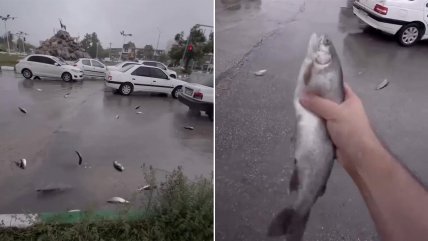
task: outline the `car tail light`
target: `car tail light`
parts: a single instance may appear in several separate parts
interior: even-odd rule
[[[203,93],[199,92],[195,92],[193,96],[193,98],[202,100],[203,96]]]
[[[112,76],[110,74],[108,77],[108,80],[112,81],[110,80],[112,80]]]
[[[374,11],[380,14],[385,15],[387,14],[388,10],[388,8],[384,6],[377,4],[376,4],[374,8]]]

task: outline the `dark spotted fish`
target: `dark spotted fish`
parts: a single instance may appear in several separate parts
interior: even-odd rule
[[[326,184],[330,175],[335,156],[335,148],[330,138],[326,128],[325,121],[307,110],[300,104],[299,100],[305,92],[311,92],[338,103],[344,102],[344,85],[341,65],[333,44],[326,35],[319,35],[313,34],[310,40],[306,57],[302,64],[297,82],[294,99],[294,103],[297,119],[295,140],[294,163],[295,163],[289,187],[291,192],[296,192],[297,197],[293,205],[280,212],[274,219],[269,228],[268,235],[275,236],[285,235],[287,241],[300,241],[302,240],[311,209],[319,197],[323,195],[326,189]]]

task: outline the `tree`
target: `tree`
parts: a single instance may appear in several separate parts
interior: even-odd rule
[[[153,49],[152,45],[145,45],[145,47],[143,49],[143,55],[145,59],[153,59],[154,53],[154,47]]]
[[[93,58],[97,57],[97,50],[98,52],[98,54],[104,51],[96,33],[94,32],[91,34],[85,34],[85,35],[81,42],[80,42],[82,46],[89,55]]]
[[[135,43],[134,43],[130,41],[129,42],[123,45],[123,50],[124,48],[126,52],[127,52],[132,49],[135,49],[136,47]]]
[[[184,52],[184,46],[179,46],[178,44],[174,44],[176,45],[173,45],[168,53],[168,55],[173,61],[174,65],[178,65],[182,56]]]
[[[206,41],[206,38],[203,31],[200,29],[199,25],[195,25],[191,30],[190,35],[191,42],[196,44],[198,43],[202,43]]]

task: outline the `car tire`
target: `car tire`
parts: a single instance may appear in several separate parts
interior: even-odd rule
[[[66,72],[64,73],[63,73],[61,77],[64,82],[68,82],[72,81],[72,75],[70,73]]]
[[[23,77],[27,79],[31,79],[32,75],[33,76],[32,72],[28,69],[23,69],[21,73],[22,73]]]
[[[175,79],[177,78],[176,75],[172,74],[169,76]]]
[[[176,99],[178,98],[178,94],[181,92],[182,86],[179,86],[175,87],[171,93],[172,97],[175,99]]]
[[[132,84],[127,82],[128,83],[124,83],[120,85],[119,89],[119,93],[122,95],[128,96],[129,95],[133,92],[133,86]]]
[[[206,113],[211,121],[215,120],[214,119],[214,113],[213,108],[207,111],[206,112]]]
[[[410,23],[410,24],[403,26],[398,32],[396,36],[399,44],[404,47],[408,47],[414,45],[420,38],[423,30],[419,24],[415,23]]]

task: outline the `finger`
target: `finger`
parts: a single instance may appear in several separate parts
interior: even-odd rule
[[[352,89],[351,88],[349,84],[345,82],[344,84],[345,96],[345,100],[354,98],[356,95]]]
[[[327,120],[333,119],[337,114],[339,110],[339,105],[336,103],[332,101],[318,96],[313,94],[307,93],[305,93],[300,100],[300,103],[307,109],[312,112],[316,115]]]

